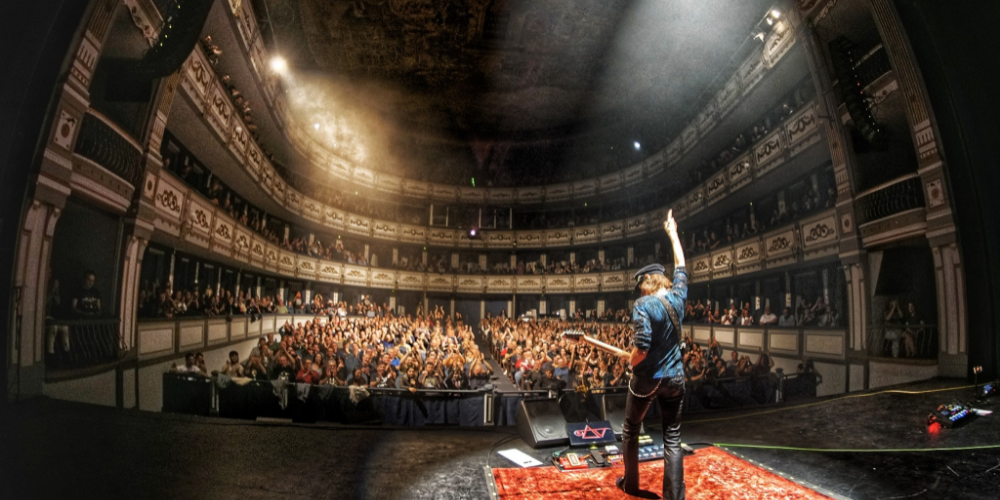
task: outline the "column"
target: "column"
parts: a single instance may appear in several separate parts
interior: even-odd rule
[[[450,299],[449,310],[449,314],[454,317],[455,311],[455,300],[453,297]]]
[[[25,394],[41,394],[44,377],[45,327],[47,288],[50,277],[49,263],[51,255],[52,239],[61,209],[35,200],[28,210],[21,232],[20,243],[14,277],[15,297],[19,297],[15,314],[15,324],[11,326],[11,364],[17,366],[21,383],[20,391]],[[63,301],[68,300],[75,283],[61,283]],[[16,328],[16,316],[21,317],[20,330]]]
[[[866,263],[867,255],[862,245],[855,223],[854,203],[856,159],[850,149],[850,138],[839,119],[838,106],[834,99],[835,94],[832,89],[832,78],[827,69],[822,50],[818,48],[819,41],[816,32],[804,22],[799,22],[797,30],[799,39],[804,44],[806,56],[818,95],[818,115],[828,117],[823,119],[825,135],[831,155],[838,193],[836,208],[840,236],[839,253],[844,272],[848,291],[849,339],[850,348],[859,351],[865,350],[867,318],[871,298],[868,292],[865,278],[868,267]],[[795,303],[790,300],[790,280],[786,272],[786,307],[794,307]],[[783,197],[783,191],[778,197]]]
[[[945,376],[964,377],[967,373],[968,354],[967,345],[964,275],[957,245],[955,243],[932,248],[935,270],[938,313],[938,332],[939,374]]]
[[[847,321],[849,328],[849,348],[858,351],[866,350],[867,334],[867,320],[868,309],[866,305],[869,299],[866,281],[866,274],[861,261],[849,264],[845,263],[842,267],[844,271],[847,291],[847,299],[849,306]]]

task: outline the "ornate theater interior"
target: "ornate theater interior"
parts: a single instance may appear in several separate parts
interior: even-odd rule
[[[671,411],[682,421],[683,479],[688,498],[996,498],[1000,475],[1000,396],[1000,165],[997,160],[1000,72],[997,2],[900,0],[35,0],[0,4],[0,333],[0,495],[4,498],[253,498],[474,499],[633,498],[618,488],[638,432],[641,499],[669,497]],[[671,345],[672,380],[659,371],[650,395],[639,394],[646,354]],[[673,408],[654,395],[665,379],[678,386]],[[633,420],[633,402],[660,400]],[[666,289],[651,287],[662,271]]]

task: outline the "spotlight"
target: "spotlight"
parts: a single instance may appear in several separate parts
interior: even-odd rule
[[[774,24],[774,22],[772,18],[771,17],[767,17],[766,20],[767,24],[770,26]]]
[[[781,13],[779,10],[775,9],[771,11],[771,15],[774,19],[778,19],[781,17]]]
[[[478,236],[478,232],[477,228],[471,228],[468,233],[470,239],[474,239]]]
[[[635,141],[633,145],[634,145],[635,150],[637,150],[637,151],[641,149],[641,144],[637,141]]]
[[[280,74],[284,74],[288,71],[288,66],[287,62],[282,56],[276,56],[272,58],[270,63],[271,69],[276,73]]]
[[[315,130],[319,130],[320,126],[319,123],[314,123],[314,125],[313,125]]]

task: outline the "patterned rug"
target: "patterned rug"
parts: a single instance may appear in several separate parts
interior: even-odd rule
[[[697,450],[696,454],[683,458],[687,500],[731,499],[827,499],[827,497],[747,462],[714,447]],[[622,466],[561,473],[556,467],[550,467],[492,469],[500,498],[505,500],[592,499],[633,499],[615,487],[615,479],[624,473]],[[659,495],[662,491],[663,460],[640,463],[640,486]]]

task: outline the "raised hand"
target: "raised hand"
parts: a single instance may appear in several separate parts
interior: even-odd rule
[[[677,234],[677,224],[672,214],[672,208],[668,212],[667,217],[664,223],[664,228],[665,230],[671,238],[676,238]]]

